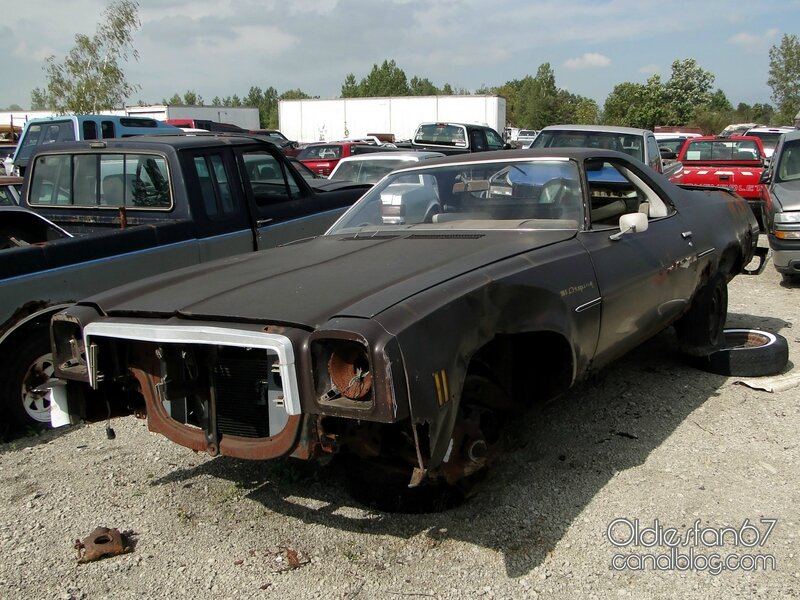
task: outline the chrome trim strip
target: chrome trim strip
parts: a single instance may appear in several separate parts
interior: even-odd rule
[[[575,312],[578,313],[585,311],[593,307],[602,303],[602,297],[597,297],[599,298],[594,299],[575,308]]]

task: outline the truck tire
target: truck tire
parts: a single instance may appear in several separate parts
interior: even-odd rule
[[[37,388],[47,382],[53,375],[53,360],[50,347],[49,326],[45,324],[40,324],[28,330],[25,337],[17,347],[3,372],[1,393],[4,404],[4,411],[9,423],[11,434],[30,428],[41,430],[50,426],[50,401],[49,394],[34,392]]]
[[[676,322],[675,327],[681,351],[685,354],[696,357],[706,356],[723,343],[723,333],[727,312],[728,299],[727,282],[723,274],[717,274],[708,281],[696,295],[688,312]]]
[[[758,377],[778,374],[787,367],[789,353],[787,340],[783,336],[766,331],[750,329],[725,329],[724,334],[724,342],[722,347],[709,353],[701,363],[702,369],[721,375],[741,377]]]

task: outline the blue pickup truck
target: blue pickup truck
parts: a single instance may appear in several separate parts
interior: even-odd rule
[[[166,135],[46,145],[32,154],[23,184],[20,204],[31,213],[4,217],[5,226],[0,229],[0,405],[4,435],[27,426],[46,426],[50,421],[50,396],[47,387],[53,372],[49,332],[50,316],[82,298],[141,278],[235,254],[251,252],[323,233],[370,185],[304,179],[275,145],[256,136],[224,135]]]

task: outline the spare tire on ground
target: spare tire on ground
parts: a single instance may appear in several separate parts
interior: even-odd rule
[[[724,329],[723,334],[723,341],[720,347],[701,357],[692,357],[692,363],[704,370],[721,375],[751,377],[774,375],[782,372],[788,364],[788,342],[782,335],[761,330],[751,329]]]

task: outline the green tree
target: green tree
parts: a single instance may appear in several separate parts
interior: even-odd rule
[[[712,94],[708,107],[709,110],[723,113],[730,113],[733,111],[733,107],[724,92],[720,88]]]
[[[664,124],[681,126],[689,123],[695,111],[706,109],[712,100],[711,88],[715,79],[714,75],[698,66],[697,61],[693,59],[673,60],[671,76],[665,87],[666,101],[670,105],[671,115],[676,122]]]
[[[117,0],[107,5],[93,38],[80,33],[75,36],[75,45],[69,52],[62,63],[57,63],[53,54],[45,60],[46,88],[33,90],[31,94],[31,105],[43,105],[57,113],[95,113],[124,105],[125,100],[141,87],[128,82],[121,65],[131,56],[138,61],[138,53],[133,44],[133,34],[140,26],[138,15],[138,3],[134,0]]]
[[[776,105],[778,113],[777,118],[780,123],[794,123],[794,118],[800,110],[800,41],[797,36],[784,34],[779,46],[772,46],[769,51],[769,76],[767,83],[772,89],[772,99]]]
[[[183,96],[176,93],[169,100],[165,99],[162,99],[162,104],[173,105],[196,106],[204,106],[204,99],[198,94],[191,90],[187,90]]]
[[[363,78],[359,85],[360,91],[360,96],[365,97],[402,96],[409,95],[409,88],[406,76],[403,70],[398,67],[393,59],[390,61],[384,60],[380,67],[375,63],[370,73],[364,80]]]
[[[639,101],[639,98],[643,96],[644,85],[630,82],[623,82],[615,86],[606,98],[603,109],[602,122],[608,125],[627,126],[631,119],[630,114]]]
[[[437,95],[439,94],[439,90],[429,79],[425,78],[420,79],[420,78],[414,75],[409,82],[409,94],[413,96],[420,96]]]
[[[341,88],[341,97],[346,98],[359,97],[360,93],[359,86],[354,74],[351,73],[346,76],[345,81]]]

